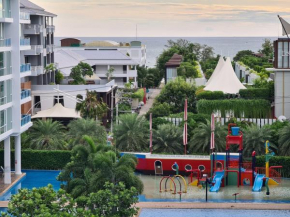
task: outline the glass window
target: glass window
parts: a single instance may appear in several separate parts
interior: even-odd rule
[[[283,42],[278,42],[278,68],[282,68],[282,57],[283,53],[282,48],[283,46]]]
[[[6,119],[5,121],[6,117],[5,118],[6,114],[6,110],[2,110],[1,112],[0,110],[0,134],[4,134],[2,133],[6,132]]]
[[[289,55],[288,48],[289,44],[288,42],[284,42],[284,45],[283,52],[284,50],[283,55],[283,68],[289,68]]]
[[[5,83],[6,82],[2,81],[0,83],[0,105],[1,105],[5,104],[6,100],[5,97],[6,99],[5,94]]]
[[[167,68],[167,72],[166,70],[167,74],[167,82],[168,82],[175,79],[177,76],[177,69],[175,68]]]
[[[1,81],[0,84],[0,105],[2,105],[8,103],[12,101],[12,81],[10,80],[6,80],[8,81]]]

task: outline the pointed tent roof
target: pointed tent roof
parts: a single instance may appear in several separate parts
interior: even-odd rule
[[[218,75],[225,63],[224,58],[222,57],[220,57],[217,65],[215,69],[210,78],[206,84],[206,86],[208,86],[214,78],[218,77]]]
[[[215,91],[222,91],[225,93],[234,94],[238,93],[240,89],[246,89],[246,88],[240,81],[236,75],[233,69],[230,58],[228,57],[222,68],[215,78],[214,77],[210,84],[205,87],[204,90]]]
[[[81,117],[78,111],[77,113],[75,110],[76,109],[66,108],[61,104],[59,103],[56,103],[55,106],[49,109],[38,112],[36,115],[32,116],[32,119],[37,118],[73,118],[71,119],[77,118],[81,118]]]
[[[283,34],[282,32],[283,36],[285,35],[289,35],[290,33],[290,24],[282,18],[283,17],[278,16],[282,25]]]

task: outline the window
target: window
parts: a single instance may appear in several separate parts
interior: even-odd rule
[[[175,164],[172,165],[172,170],[175,171],[177,170],[175,169],[177,169]]]
[[[168,68],[166,69],[167,77],[166,75],[167,81],[168,82],[175,79],[177,76],[177,69],[175,68]]]
[[[64,100],[63,96],[54,96],[54,106],[57,102],[58,103],[59,100],[59,103],[63,105],[64,107]],[[58,97],[59,97],[59,98],[58,99]]]
[[[1,112],[0,110],[0,135],[6,132],[6,110],[2,110]]]
[[[127,71],[127,65],[123,65],[123,71]]]
[[[284,42],[283,53],[283,68],[289,68],[289,64],[288,66],[289,61],[287,60],[289,60],[288,49],[289,44],[288,42]]]
[[[185,170],[187,171],[192,170],[192,166],[188,164],[185,166]]]
[[[41,103],[40,96],[34,96],[34,107],[37,108],[41,109]]]
[[[206,169],[204,165],[199,165],[198,168],[201,172],[202,170],[202,172]]]
[[[283,48],[283,42],[278,42],[278,68],[282,68],[282,54],[283,56],[282,52],[283,54],[282,46]]]
[[[12,101],[12,81],[10,80],[6,80],[8,81],[1,81],[0,84],[0,105],[2,105],[8,103]]]

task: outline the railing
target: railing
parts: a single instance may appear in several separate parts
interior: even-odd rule
[[[31,90],[29,89],[23,89],[21,92],[21,100],[31,96]]]
[[[23,46],[29,46],[30,44],[30,38],[20,38],[20,45]]]
[[[43,25],[37,24],[27,24],[29,25],[25,25],[25,29],[28,30],[35,30],[37,32],[42,32],[43,30]]]
[[[47,25],[46,27],[49,33],[50,32],[51,32],[55,30],[55,26],[53,25]]]
[[[31,71],[31,64],[29,63],[27,64],[22,64],[20,67],[20,72],[23,73],[24,72]]]
[[[269,169],[269,174],[270,178],[272,178],[279,183],[281,183],[281,173],[276,170],[276,169],[280,169],[281,171],[282,167],[283,166],[271,166]]]
[[[9,38],[7,39],[0,39],[0,47],[10,47],[11,45],[11,39]]]
[[[31,71],[33,75],[38,75],[42,74],[43,70],[43,67],[41,66],[31,66]]]
[[[21,126],[23,126],[31,122],[31,115],[22,115],[21,122]]]
[[[3,9],[1,10],[0,11],[0,18],[11,18],[11,10],[10,9],[8,10]]]
[[[23,20],[30,20],[30,14],[26,12],[20,12],[20,19]]]
[[[264,127],[262,126],[269,124],[267,125],[271,125],[277,121],[277,119],[267,119],[251,118],[236,118],[238,122],[250,122],[256,124],[259,128]],[[215,117],[215,121],[221,123],[221,125],[225,125],[230,119],[230,117],[225,117],[227,118],[221,117]]]
[[[265,167],[256,167],[255,169],[256,173],[261,174],[266,174],[266,170]]]
[[[12,72],[12,67],[11,66],[9,67],[0,68],[0,76],[10,75]]]

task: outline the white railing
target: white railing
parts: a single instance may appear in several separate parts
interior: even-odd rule
[[[10,10],[3,9],[1,10],[0,11],[0,18],[11,18],[11,10],[9,9]]]
[[[9,38],[7,39],[0,39],[0,47],[10,47],[11,45],[11,39]]]
[[[20,12],[20,19],[23,20],[30,20],[30,14],[26,12]]]
[[[189,159],[210,159],[210,156],[206,155],[168,155],[154,154],[150,154],[152,155],[147,155],[146,158],[152,158],[167,159],[167,158],[170,159],[178,159],[182,158]]]
[[[55,26],[53,25],[47,25],[46,27],[48,31],[49,32],[53,32],[55,30]]]
[[[172,123],[176,126],[179,126],[183,120],[183,118],[176,118],[164,117],[162,118]]]
[[[38,75],[43,74],[43,67],[41,66],[31,66],[31,71],[33,75]]]
[[[277,121],[277,119],[267,119],[251,118],[237,118],[235,119],[239,122],[245,121],[246,122],[250,122],[255,124],[259,127],[261,128],[262,127],[265,125],[271,125]],[[225,117],[217,117],[216,116],[215,121],[221,123],[221,125],[224,125],[232,118],[228,117],[224,118]]]
[[[43,26],[39,24],[28,24],[26,25],[25,26],[25,30],[34,30],[36,32],[42,32],[43,30]]]

